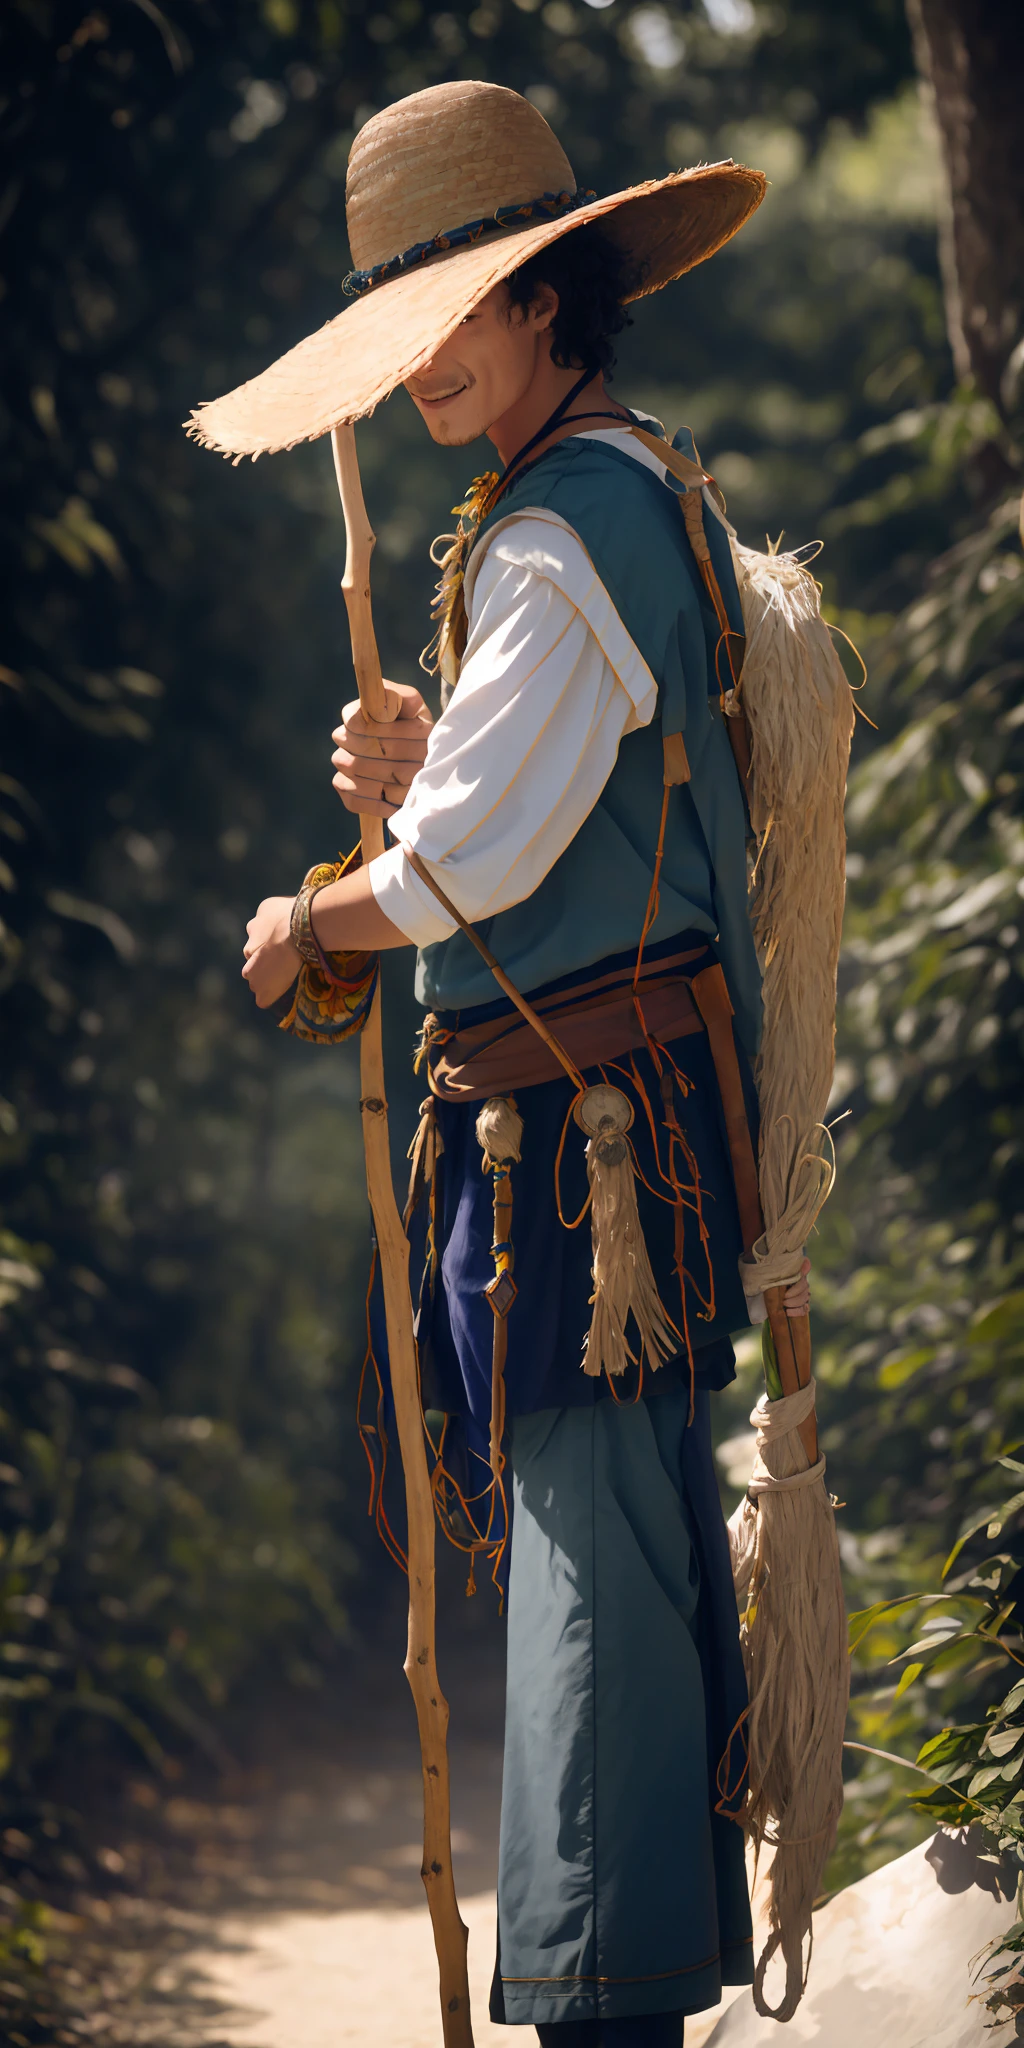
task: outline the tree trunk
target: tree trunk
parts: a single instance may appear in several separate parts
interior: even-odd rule
[[[933,95],[948,183],[948,200],[941,247],[949,335],[958,375],[974,377],[979,388],[1004,414],[1013,407],[1022,364],[1010,362],[1024,335],[1024,16],[1023,0],[906,0],[918,67]]]

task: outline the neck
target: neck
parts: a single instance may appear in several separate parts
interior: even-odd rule
[[[523,396],[486,430],[502,463],[506,466],[539,429],[580,378],[580,369],[560,369],[546,353],[538,362],[531,382]],[[610,398],[605,389],[603,373],[598,372],[581,390],[569,411],[551,437],[552,443],[572,430],[570,423],[576,415],[611,409],[626,418],[625,409]],[[538,444],[538,454],[549,443],[545,442]]]

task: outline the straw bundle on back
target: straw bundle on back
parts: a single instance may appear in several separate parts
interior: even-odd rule
[[[831,1147],[823,1122],[833,1077],[836,976],[845,886],[844,798],[854,714],[852,693],[820,611],[818,585],[796,555],[756,554],[733,543],[747,639],[740,690],[751,740],[750,810],[758,851],[752,889],[754,929],[763,964],[765,1025],[757,1072],[761,1117],[759,1177],[764,1226],[744,1275],[749,1292],[785,1287],[800,1276],[804,1244],[834,1180]],[[758,2010],[788,2020],[799,2003],[805,1980],[803,1947],[842,1805],[842,1744],[849,1685],[845,1618],[834,1517],[814,1436],[814,1394],[806,1318],[791,1326],[800,1390],[790,1384],[781,1400],[763,1397],[751,1418],[759,1433],[751,1488],[729,1526],[737,1591],[747,1596],[742,1631],[750,1694],[748,1828],[757,1848],[773,1848],[769,1940],[757,1966],[754,1993]],[[779,1949],[786,1965],[786,1995],[775,2009],[764,2000],[765,1967]]]
[[[752,905],[755,937],[763,963],[765,1027],[757,1074],[762,1123],[759,1174],[766,1233],[753,1252],[758,1271],[752,1289],[787,1283],[799,1275],[802,1248],[832,1184],[831,1148],[822,1125],[834,1072],[835,989],[845,890],[845,792],[854,713],[852,692],[821,613],[817,584],[796,555],[758,554],[735,543],[733,548],[747,637],[741,691],[752,742],[751,820],[758,847]]]

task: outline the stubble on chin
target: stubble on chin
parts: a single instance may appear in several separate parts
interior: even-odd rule
[[[432,422],[427,420],[428,429],[434,442],[439,445],[451,447],[460,447],[467,446],[480,437],[480,429],[474,429],[470,431],[462,430],[452,421],[442,418]]]

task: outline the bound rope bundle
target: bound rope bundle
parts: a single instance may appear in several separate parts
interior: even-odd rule
[[[751,1683],[751,1703],[747,1729],[752,1781],[745,1825],[758,1847],[772,1851],[768,1939],[755,1967],[754,1996],[758,2010],[785,2021],[795,2013],[805,1985],[804,1943],[825,1860],[832,1847],[843,1802],[841,1760],[848,1696],[847,1632],[833,1507],[823,1484],[824,1458],[811,1467],[798,1429],[814,1409],[814,1380],[796,1394],[773,1400],[763,1394],[750,1418],[757,1431],[757,1448],[749,1491],[728,1525],[736,1591],[746,1597],[743,1632]],[[767,1967],[778,1952],[786,1967],[786,1994],[777,2008],[767,2006],[764,1990]]]
[[[751,892],[754,929],[762,964],[765,1024],[757,1071],[761,1118],[759,1180],[764,1229],[741,1268],[748,1297],[785,1288],[799,1277],[805,1242],[834,1181],[834,1162],[824,1122],[834,1069],[836,976],[845,888],[844,802],[854,711],[852,692],[821,613],[819,587],[797,554],[759,554],[732,544],[747,636],[741,682],[726,700],[727,713],[745,713],[750,735],[749,807],[758,850]],[[804,1947],[842,1805],[842,1745],[849,1685],[845,1614],[833,1506],[824,1486],[824,1459],[812,1460],[814,1397],[806,1319],[798,1319],[790,1351],[808,1384],[757,1404],[758,1451],[751,1491],[729,1525],[737,1590],[748,1597],[740,1628],[749,1684],[750,1793],[746,1824],[757,1850],[773,1849],[768,1942],[756,1968],[754,1998],[758,2011],[785,2021],[796,2011],[805,1983]],[[778,2007],[768,2005],[764,1989],[766,1965],[780,1951],[786,1967],[785,1993]]]

